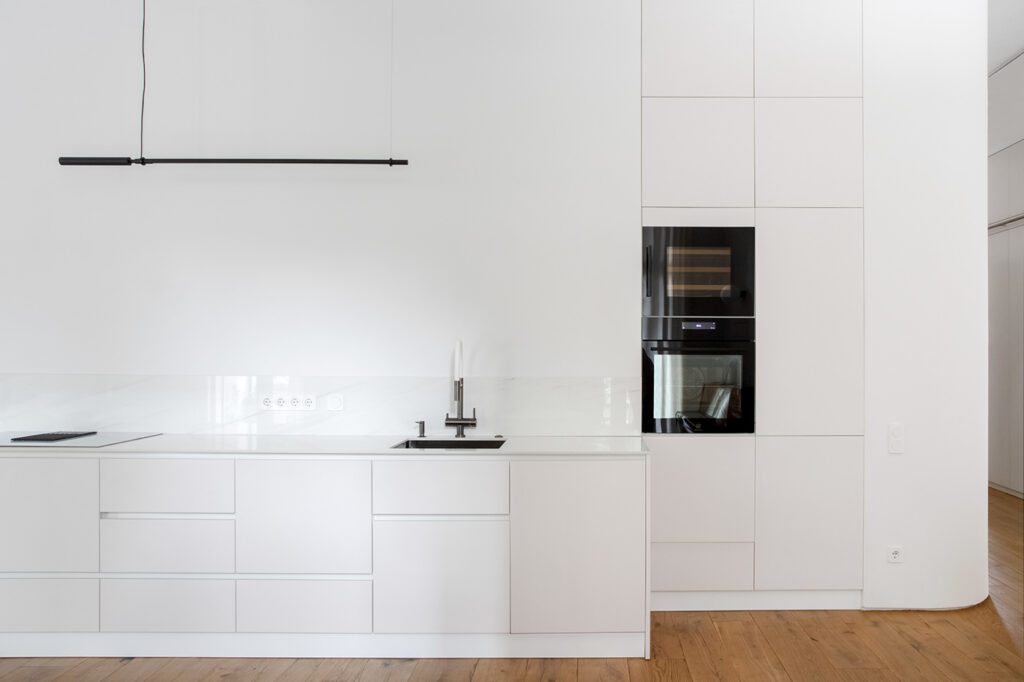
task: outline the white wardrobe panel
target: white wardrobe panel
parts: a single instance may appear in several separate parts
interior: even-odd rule
[[[862,93],[862,0],[755,0],[755,94],[759,97],[859,97]]]
[[[643,0],[642,67],[642,95],[647,96],[753,96],[753,47],[754,41],[753,0]]]
[[[863,435],[864,425],[864,334],[863,210],[859,209],[758,209],[755,234],[757,255],[756,284],[757,297],[756,432],[760,435]]]
[[[753,207],[754,154],[753,101],[746,98],[644,98],[642,105],[642,206],[685,207]]]
[[[862,103],[861,99],[767,98],[755,100],[756,134],[756,205],[760,207],[859,207],[863,205],[863,152]]]

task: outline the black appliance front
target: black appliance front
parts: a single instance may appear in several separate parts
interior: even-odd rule
[[[723,321],[715,321],[694,321],[689,325],[715,325],[716,328],[698,327],[681,332],[682,340],[645,340],[642,345],[642,432],[647,433],[754,433],[755,345],[754,340],[727,340],[722,337],[741,335],[716,329]]]
[[[643,315],[649,317],[691,316],[724,317],[754,317],[754,227],[654,227],[644,226],[643,231]]]

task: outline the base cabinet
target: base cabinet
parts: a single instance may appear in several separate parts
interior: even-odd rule
[[[206,633],[233,632],[235,628],[235,580],[178,579],[105,579],[101,581],[100,622],[102,632],[189,633]]]
[[[860,590],[863,582],[863,439],[859,437],[757,437],[757,510],[755,588],[759,590]]]
[[[646,624],[646,536],[645,463],[638,461],[520,461],[511,462],[511,627],[513,633],[643,632]]]
[[[373,616],[372,612],[373,592],[372,582],[363,580],[253,580],[237,580],[237,631],[243,633],[369,633],[372,629]]]
[[[98,511],[99,505],[98,460],[45,458],[29,459],[0,459],[0,572],[95,572],[99,567]]]
[[[357,574],[369,574],[372,570],[371,541],[371,461],[244,460],[236,462],[236,566],[240,573]]]
[[[99,580],[95,579],[0,579],[0,632],[12,633],[21,632],[97,632],[99,625]]]
[[[403,520],[399,521],[375,521],[374,526],[374,631],[381,633],[509,633],[509,522],[504,520]]]

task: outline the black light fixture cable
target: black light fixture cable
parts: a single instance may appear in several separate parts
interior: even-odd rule
[[[165,164],[270,164],[365,165],[408,166],[408,160],[391,158],[383,159],[300,158],[145,158],[144,153],[144,130],[146,79],[145,39],[146,31],[146,0],[142,0],[141,48],[142,74],[142,87],[140,113],[139,148],[139,158],[123,157],[58,157],[58,163],[63,166],[119,166]],[[394,24],[394,4],[392,0],[391,15],[391,59],[393,62]],[[389,74],[389,111],[392,107],[393,74]],[[392,144],[391,137],[394,117],[389,113],[389,148]],[[393,63],[389,68],[393,72]]]

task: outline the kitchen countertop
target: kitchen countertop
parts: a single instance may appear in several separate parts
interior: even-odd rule
[[[249,454],[342,455],[447,456],[457,455],[479,456],[535,455],[636,455],[646,453],[641,436],[510,436],[500,449],[392,449],[394,444],[416,436],[408,435],[371,436],[303,435],[285,435],[164,434],[153,437],[97,448],[76,448],[65,446],[54,452],[62,456],[77,455],[174,454],[205,454],[244,455]],[[46,449],[38,447],[28,448],[5,448],[0,451],[0,456],[40,455]],[[451,435],[427,436],[434,440],[450,440]],[[476,436],[466,440],[487,440],[488,436]]]

